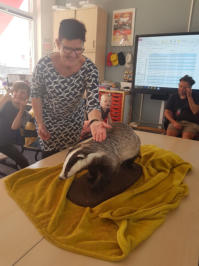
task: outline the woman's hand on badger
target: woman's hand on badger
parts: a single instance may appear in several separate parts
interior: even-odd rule
[[[94,122],[90,125],[90,127],[92,136],[94,140],[100,142],[106,139],[106,130],[107,128],[111,128],[111,126],[106,123],[102,121],[96,121]]]

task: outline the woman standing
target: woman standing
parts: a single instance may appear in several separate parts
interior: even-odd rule
[[[84,24],[74,19],[65,19],[60,23],[58,40],[57,38],[56,43],[59,51],[44,57],[39,61],[34,70],[31,90],[32,102],[34,112],[37,124],[37,129],[40,140],[40,144],[43,151],[43,158],[55,153],[79,141],[81,131],[83,126],[84,119],[85,105],[87,109],[90,123],[92,136],[97,141],[103,141],[106,137],[106,128],[111,127],[102,121],[98,96],[98,71],[95,65],[87,58],[83,56],[85,37],[86,30]],[[86,90],[86,103],[82,96]]]

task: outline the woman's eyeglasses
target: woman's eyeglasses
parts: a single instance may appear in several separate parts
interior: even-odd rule
[[[79,48],[75,48],[64,46],[63,49],[64,53],[72,53],[73,52],[77,55],[79,55],[83,53],[85,49],[83,47]]]

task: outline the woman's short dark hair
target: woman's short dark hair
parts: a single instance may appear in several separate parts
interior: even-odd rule
[[[188,82],[191,87],[192,87],[193,84],[195,84],[195,82],[191,76],[186,75],[184,76],[179,80],[182,81]]]
[[[63,39],[72,40],[79,39],[85,42],[85,38],[86,30],[85,25],[79,21],[75,19],[65,19],[61,21],[59,28],[59,35],[58,37],[60,41]]]

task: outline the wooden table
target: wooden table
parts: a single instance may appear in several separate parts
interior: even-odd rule
[[[199,164],[198,160],[199,146],[199,142],[191,140],[183,140],[179,138],[145,132],[137,131],[137,133],[140,137],[143,144],[153,144],[165,149],[170,150],[178,154],[185,160],[189,162],[193,165],[193,169],[188,175],[185,180],[189,187],[190,194],[177,209],[168,215],[166,222],[157,229],[148,240],[145,241],[124,260],[118,263],[114,263],[98,260],[93,258],[72,253],[58,248],[47,241],[42,237],[22,211],[8,195],[2,179],[0,182],[0,193],[1,197],[0,204],[0,265],[5,266],[9,265],[26,266],[53,266],[57,265],[62,266],[66,265],[75,266],[110,266],[114,265],[127,266],[197,266],[199,255]],[[64,160],[65,153],[64,151],[40,161],[29,167],[35,168],[58,164]]]

